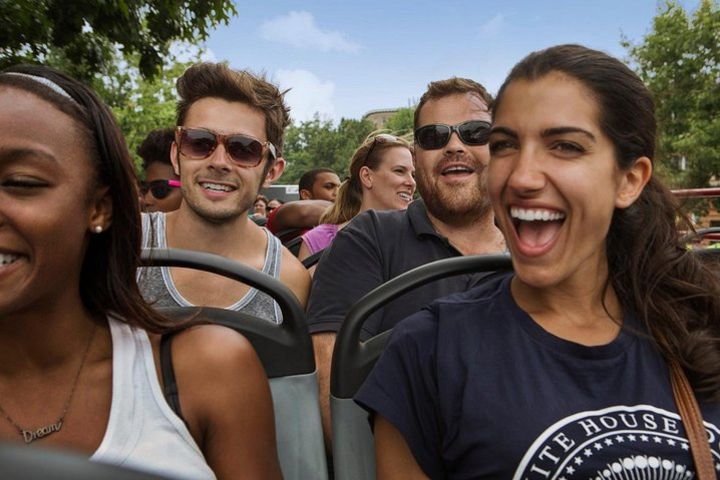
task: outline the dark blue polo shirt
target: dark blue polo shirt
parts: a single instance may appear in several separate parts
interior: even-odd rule
[[[409,270],[433,261],[462,255],[446,238],[437,233],[429,219],[423,201],[417,200],[404,211],[367,211],[354,218],[337,236],[317,267],[314,277],[307,312],[309,331],[313,333],[338,331],[343,320],[354,303],[377,286]],[[465,290],[475,283],[475,276],[461,275],[436,281],[412,291],[385,306],[366,321],[363,328],[363,340],[389,329],[405,317],[420,310],[423,306],[442,296]]]

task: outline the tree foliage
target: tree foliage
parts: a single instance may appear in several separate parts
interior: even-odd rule
[[[331,168],[337,172],[339,176],[343,177],[348,168],[351,156],[364,139],[374,130],[374,125],[366,120],[342,119],[335,127],[331,120],[322,120],[316,115],[314,119],[290,126],[286,133],[284,150],[283,155],[287,162],[287,167],[281,179],[281,183],[296,183],[304,172],[315,168],[324,167]]]
[[[689,15],[678,2],[669,1],[662,6],[653,21],[652,29],[643,39],[642,43],[635,45],[626,40],[622,43],[628,49],[635,68],[655,96],[659,131],[659,143],[656,159],[672,184],[693,187],[707,186],[711,180],[720,178],[720,7],[715,0],[702,0],[695,12]],[[680,170],[681,163],[686,163],[688,169]]]
[[[412,134],[414,130],[414,117],[415,107],[404,107],[406,108],[401,108],[391,117],[387,121],[384,127],[395,135],[402,136]]]
[[[156,77],[149,79],[144,79],[131,72],[125,71],[112,79],[106,79],[102,91],[107,101],[111,106],[139,171],[140,171],[141,160],[136,153],[137,148],[150,131],[161,128],[174,127],[176,119],[176,112],[175,108],[177,97],[175,87],[175,81],[191,63],[174,62],[164,66]]]
[[[108,74],[115,60],[118,49],[126,59],[132,58],[143,77],[150,78],[160,73],[172,41],[203,42],[213,27],[226,22],[237,12],[232,0],[0,0],[0,67],[18,63],[42,62],[58,66],[76,78],[91,80],[96,73]]]
[[[341,178],[346,174],[352,155],[367,137],[371,133],[376,130],[375,125],[368,120],[342,119],[335,127],[331,120],[321,120],[317,115],[311,120],[290,126],[286,134],[284,156],[288,163],[284,174],[281,179],[282,183],[296,183],[304,172],[316,168],[325,167],[334,169]],[[383,131],[387,131],[396,135],[405,136],[410,135],[413,130],[414,107],[402,108],[386,122]]]

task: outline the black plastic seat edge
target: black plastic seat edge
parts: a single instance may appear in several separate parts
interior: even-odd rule
[[[310,364],[303,349],[297,347],[297,343],[290,333],[281,329],[276,325],[265,320],[240,312],[210,307],[162,307],[157,309],[168,318],[182,320],[188,318],[194,318],[201,321],[206,320],[213,324],[222,325],[242,333],[252,344],[264,368],[268,378],[275,378],[312,373],[315,369],[314,363]]]
[[[302,237],[298,236],[290,240],[283,244],[293,255],[297,257],[303,241]]]
[[[293,362],[289,362],[287,357],[281,361],[295,364],[292,370],[293,374],[310,373],[315,372],[315,367],[312,344],[308,331],[304,313],[293,293],[284,285],[274,278],[259,271],[218,255],[201,252],[177,249],[143,249],[141,258],[143,266],[166,266],[191,268],[215,273],[249,285],[271,296],[279,305],[283,318],[283,323],[279,325],[257,319],[260,325],[255,322],[246,326],[233,321],[231,327],[242,331],[247,330],[249,339],[256,340],[261,337],[265,339],[264,345],[270,342],[283,345],[289,355],[292,351]],[[217,309],[211,309],[206,307],[206,311],[224,310],[214,315],[227,316],[238,315],[239,312]],[[271,373],[283,370],[271,369]],[[184,311],[191,313],[192,309]]]
[[[350,309],[338,333],[333,354],[331,373],[331,395],[336,398],[352,398],[362,384],[367,373],[371,370],[389,335],[389,331],[365,342],[359,340],[363,323],[369,316],[388,302],[413,289],[439,279],[469,273],[508,270],[512,268],[510,257],[504,254],[456,257],[440,260],[426,264],[404,273],[379,286],[364,296]]]
[[[112,465],[89,461],[87,456],[82,456],[72,452],[42,447],[35,447],[29,448],[24,445],[0,443],[0,478],[7,480],[43,480],[47,479],[68,480],[170,480],[166,477]]]
[[[317,264],[322,256],[326,249],[322,249],[314,253],[308,257],[306,258],[301,262],[306,269],[308,269],[312,267]]]

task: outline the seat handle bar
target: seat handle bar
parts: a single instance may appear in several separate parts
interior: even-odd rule
[[[267,274],[227,258],[218,255],[202,252],[180,249],[170,249],[144,248],[141,254],[142,265],[147,267],[154,266],[185,267],[214,273],[244,283],[269,295],[278,303],[283,316],[283,323],[276,327],[282,330],[286,330],[294,336],[301,334],[307,335],[307,328],[304,311],[300,306],[296,297],[284,284]]]
[[[501,271],[512,269],[512,263],[508,254],[465,256],[439,260],[417,267],[394,278],[372,290],[360,299],[350,310],[344,320],[338,333],[333,354],[331,372],[331,395],[337,398],[352,398],[362,383],[364,375],[348,375],[347,372],[368,371],[372,368],[378,348],[382,348],[387,338],[387,334],[383,333],[365,342],[359,340],[364,322],[376,311],[390,301],[416,288],[436,280],[453,276],[471,273]],[[382,345],[373,340],[382,340]]]

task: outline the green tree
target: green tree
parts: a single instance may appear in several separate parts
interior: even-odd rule
[[[662,6],[653,21],[652,29],[643,39],[642,43],[635,45],[624,39],[623,45],[628,49],[633,65],[655,96],[659,131],[659,141],[657,159],[660,169],[674,186],[702,187],[720,176],[720,36],[720,7],[715,0],[702,0],[695,12],[689,15],[678,2],[669,1]],[[688,167],[684,170],[679,167],[684,165]]]
[[[332,121],[322,120],[316,115],[312,120],[303,121],[296,125],[291,125],[286,132],[283,155],[287,162],[286,169],[281,179],[283,183],[296,183],[304,171],[323,166],[329,167],[334,160],[334,152],[336,148],[336,137],[333,131]]]
[[[339,143],[335,157],[335,161],[332,167],[342,178],[348,170],[351,158],[355,151],[375,128],[374,124],[368,120],[342,119],[336,129],[336,134],[339,138]]]
[[[141,160],[136,153],[137,148],[149,132],[155,129],[175,126],[176,114],[175,108],[177,97],[175,87],[175,81],[191,63],[176,62],[164,66],[158,75],[151,79],[143,79],[137,72],[127,71],[121,72],[119,76],[107,79],[102,91],[107,101],[111,106],[139,171],[140,171]]]
[[[207,39],[210,29],[221,23],[226,23],[237,11],[232,0],[120,0],[116,1],[94,0],[0,0],[0,67],[23,62],[43,62],[58,66],[77,78],[90,80],[98,73],[108,75],[119,50],[125,59],[132,59],[143,77],[150,78],[160,73],[172,41],[202,42]]]
[[[384,128],[396,135],[403,136],[411,134],[414,130],[414,117],[415,107],[404,107],[406,108],[401,108],[391,117],[387,121]]]
[[[329,120],[321,120],[317,115],[312,120],[304,121],[289,127],[285,138],[284,157],[287,162],[287,167],[281,179],[281,183],[296,183],[304,172],[316,168],[323,167],[332,168],[342,177],[347,170],[351,156],[356,149],[374,128],[372,123],[365,120],[343,119],[336,126]]]

